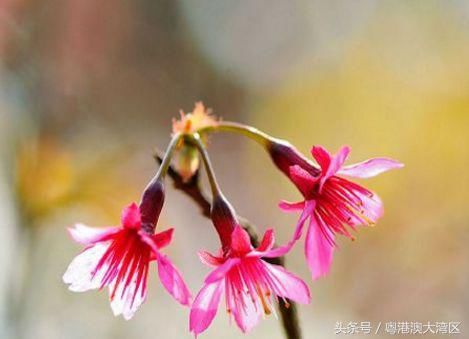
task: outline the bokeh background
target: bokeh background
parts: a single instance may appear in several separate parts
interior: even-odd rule
[[[271,1],[109,0],[0,0],[0,338],[188,338],[188,312],[171,301],[153,274],[148,300],[131,321],[113,317],[105,292],[70,293],[60,279],[72,257],[81,249],[68,238],[65,228],[78,221],[97,226],[118,224],[121,206],[138,199],[140,192],[157,167],[151,156],[155,147],[164,148],[168,142],[172,117],[181,109],[190,112],[195,101],[202,100],[221,118],[252,124],[278,137],[288,139],[306,153],[314,143],[336,151],[344,143],[353,147],[351,162],[374,156],[388,156],[401,160],[407,167],[367,181],[368,186],[379,193],[385,202],[386,214],[376,227],[361,230],[355,243],[342,238],[330,276],[311,284],[300,245],[287,259],[288,267],[309,281],[313,296],[312,305],[299,307],[305,338],[338,338],[334,331],[336,321],[467,321],[469,317],[469,2],[463,0],[431,1]],[[239,212],[263,228],[274,225],[280,242],[288,240],[297,216],[282,214],[276,206],[279,199],[296,199],[299,193],[271,166],[267,155],[253,143],[232,135],[215,135],[209,147],[221,185]],[[207,271],[194,254],[200,249],[217,250],[217,238],[210,224],[184,195],[169,188],[160,227],[176,226],[175,242],[166,251],[184,273],[190,287],[196,293]],[[240,338],[241,334],[222,311],[203,338]],[[250,333],[251,338],[282,338],[280,323],[271,316]],[[468,336],[467,322],[461,328]]]

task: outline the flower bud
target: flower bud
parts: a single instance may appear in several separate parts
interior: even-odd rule
[[[178,154],[177,159],[177,171],[180,176],[185,183],[189,181],[197,171],[199,167],[200,162],[198,152],[196,148],[190,145],[184,144],[181,148]]]

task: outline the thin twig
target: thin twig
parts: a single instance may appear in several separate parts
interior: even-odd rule
[[[202,215],[210,219],[210,209],[211,205],[210,200],[200,185],[199,174],[198,170],[193,177],[189,181],[185,182],[176,170],[171,166],[169,166],[167,174],[172,179],[174,187],[189,196],[196,204],[199,208]],[[280,299],[278,307],[281,317],[284,331],[287,339],[301,339],[301,330],[299,324],[298,313],[296,305],[293,301]],[[238,215],[240,222],[243,227],[250,235],[252,246],[257,247],[259,243],[258,235],[256,231],[256,227],[245,218]],[[284,257],[280,257],[278,258],[266,258],[265,260],[270,263],[278,265],[285,266]],[[157,151],[154,157],[161,165],[162,158],[161,152]]]

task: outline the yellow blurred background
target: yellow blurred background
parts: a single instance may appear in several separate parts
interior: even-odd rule
[[[152,156],[155,147],[164,148],[169,140],[171,121],[181,108],[188,112],[199,99],[224,119],[248,123],[291,142],[306,154],[314,143],[335,151],[345,143],[352,147],[351,163],[375,156],[388,156],[402,161],[407,167],[362,182],[382,196],[386,214],[376,227],[361,229],[355,242],[341,239],[330,276],[312,284],[299,245],[287,259],[288,267],[308,281],[313,297],[311,305],[299,307],[305,339],[342,337],[334,332],[336,322],[447,321],[463,321],[461,338],[466,337],[469,312],[469,6],[467,1],[318,1],[174,1],[2,0],[0,4],[0,240],[0,338],[188,338],[188,311],[170,300],[153,273],[147,301],[131,321],[113,317],[105,292],[71,293],[60,278],[79,247],[68,238],[65,228],[78,221],[97,226],[118,224],[121,207],[136,199],[157,168]],[[268,226],[275,227],[280,243],[288,240],[297,216],[282,214],[277,207],[278,200],[299,198],[293,186],[272,167],[266,154],[253,143],[235,136],[218,134],[211,139],[210,151],[222,188],[241,214],[256,223],[261,231]],[[159,228],[176,227],[174,242],[166,251],[184,274],[194,294],[208,271],[196,258],[197,249],[217,250],[217,238],[210,224],[184,194],[169,188]],[[243,336],[222,311],[203,338],[238,338]],[[246,337],[282,338],[280,323],[271,316]]]

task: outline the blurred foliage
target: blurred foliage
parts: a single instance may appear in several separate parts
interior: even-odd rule
[[[26,220],[25,226],[34,226],[44,219],[66,207],[85,204],[90,208],[114,220],[120,214],[121,204],[135,193],[136,189],[130,186],[128,182],[119,176],[118,172],[120,164],[126,155],[125,150],[118,150],[110,154],[101,155],[96,159],[90,158],[89,154],[84,162],[79,162],[78,154],[73,155],[56,140],[48,137],[25,141],[18,149],[16,163],[16,188],[21,209]],[[114,199],[112,193],[118,189],[120,197]]]

